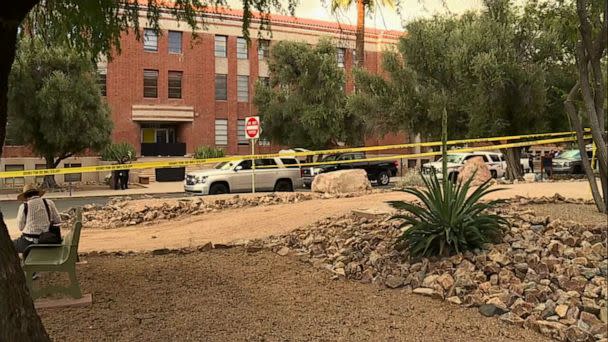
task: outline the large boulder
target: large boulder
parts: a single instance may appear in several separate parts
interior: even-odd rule
[[[474,175],[474,178],[470,185],[476,186],[480,185],[492,178],[491,172],[488,167],[485,163],[482,157],[474,157],[467,160],[464,165],[461,169],[458,175],[458,181],[462,182],[467,180]]]
[[[311,190],[314,192],[335,194],[346,193],[359,192],[371,189],[371,184],[367,177],[366,171],[361,169],[356,169],[352,170],[343,170],[325,173],[323,173],[316,175],[312,183]]]

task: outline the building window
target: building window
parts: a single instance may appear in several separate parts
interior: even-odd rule
[[[144,70],[144,98],[157,98],[158,94],[157,90],[158,76],[158,70]]]
[[[180,54],[182,53],[182,32],[180,31],[169,31],[168,38],[169,36],[169,53],[173,53]]]
[[[239,37],[238,39],[237,37],[237,58],[240,59],[248,59],[248,48],[247,41],[243,38]]]
[[[168,97],[178,99],[182,98],[182,78],[183,72],[179,71],[169,71],[168,76]]]
[[[269,58],[270,42],[269,40],[259,40],[258,43],[258,59],[260,59],[260,60]]]
[[[345,64],[345,49],[343,48],[338,48],[337,53],[337,63],[339,67],[344,68]]]
[[[249,80],[249,76],[246,76],[241,75],[237,76],[237,101],[240,102],[247,102],[248,100],[248,92]]]
[[[100,89],[101,96],[107,96],[107,70],[103,69],[98,71],[98,75],[97,82]]]
[[[215,99],[218,100],[227,100],[227,75],[225,74],[216,74],[215,77]]]
[[[270,81],[269,77],[259,77],[259,81],[262,85],[266,86],[270,86],[269,80]]]
[[[64,177],[64,182],[81,182],[82,180],[82,173],[71,173],[69,174],[65,174]],[[65,166],[63,167],[68,168],[82,167],[82,164],[78,163],[73,163],[69,164],[67,163],[63,165]]]
[[[14,177],[12,178],[6,178],[4,181],[7,186],[17,187],[19,186],[23,186],[24,184],[24,177]],[[24,171],[24,165],[22,164],[9,164],[5,165],[5,171]]]
[[[157,51],[158,47],[158,38],[157,34],[154,30],[150,29],[144,29],[144,50],[147,51]]]
[[[224,146],[228,145],[228,120],[224,119],[216,119],[215,122],[215,144],[219,146]]]
[[[227,36],[217,35],[215,37],[215,57],[219,57],[223,58],[227,57]]]
[[[238,120],[237,121],[237,130],[238,144],[241,145],[248,145],[248,139],[246,135],[245,128],[245,121],[244,119],[240,119]]]

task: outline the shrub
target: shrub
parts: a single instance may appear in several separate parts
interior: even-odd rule
[[[429,178],[423,176],[424,189],[407,188],[402,191],[413,195],[423,203],[419,205],[400,201],[389,202],[394,208],[406,211],[407,215],[398,215],[394,217],[403,219],[402,228],[408,227],[400,237],[397,243],[403,243],[412,257],[440,255],[444,256],[469,250],[481,248],[487,243],[496,243],[502,239],[503,230],[509,223],[500,216],[487,213],[486,211],[504,202],[503,200],[495,200],[484,203],[480,201],[484,196],[501,189],[489,189],[490,185],[487,181],[474,190],[470,190],[472,177],[463,183],[455,183],[451,181],[445,181],[445,189],[434,173]]]
[[[123,164],[132,161],[136,160],[136,153],[135,149],[131,144],[123,142],[124,143],[116,143],[108,145],[101,153],[101,159],[105,161],[115,161],[120,164]]]
[[[404,171],[403,176],[397,183],[397,187],[401,189],[408,187],[423,187],[425,184],[422,176],[419,172],[412,170],[408,170]]]
[[[216,148],[207,146],[199,146],[201,147],[197,147],[194,153],[194,159],[198,159],[219,158],[225,156],[224,152],[225,151],[220,148]]]

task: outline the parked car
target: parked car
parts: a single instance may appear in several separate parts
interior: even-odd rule
[[[475,157],[481,157],[488,167],[493,178],[503,177],[506,169],[506,162],[502,153],[490,152],[485,152],[462,153],[451,153],[447,155],[448,177],[449,179],[456,180],[460,171],[460,169],[465,163],[468,160]],[[431,174],[432,170],[436,170],[438,179],[443,179],[442,168],[442,161],[441,157],[438,161],[424,164],[422,168],[423,174]]]
[[[281,154],[284,154],[304,152],[310,152],[310,150],[302,148],[290,148],[292,149],[287,149],[281,150],[277,153]],[[311,160],[310,155],[308,156],[302,156],[294,157],[301,163],[310,162]]]
[[[584,170],[581,157],[580,150],[576,149],[566,150],[561,153],[557,157],[553,159],[553,173],[576,174],[580,174],[584,173]],[[592,152],[590,148],[586,151],[590,159],[592,156]]]
[[[187,192],[194,192],[204,194],[221,194],[239,192],[250,192],[252,189],[252,160],[238,160],[236,161],[226,162],[216,165],[214,169],[191,172],[186,175],[184,183],[184,190]],[[299,162],[294,157],[285,157],[259,159],[255,160],[255,187],[256,191],[294,191],[294,189],[302,187]]]
[[[310,187],[314,178],[317,174],[340,170],[355,169],[362,169],[366,171],[369,180],[376,181],[378,185],[388,185],[391,177],[396,176],[398,163],[397,161],[363,161],[347,163],[346,161],[366,159],[365,152],[356,152],[352,153],[333,154],[324,156],[319,163],[329,163],[326,165],[322,165],[311,167],[303,167],[301,171],[302,180],[305,187]],[[339,163],[344,160],[346,163]]]

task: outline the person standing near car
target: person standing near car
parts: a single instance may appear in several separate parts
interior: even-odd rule
[[[530,173],[534,173],[534,155],[531,153],[529,153],[528,160],[528,162]]]
[[[548,179],[552,179],[553,169],[553,159],[555,155],[555,153],[552,149],[543,159],[544,169]]]

